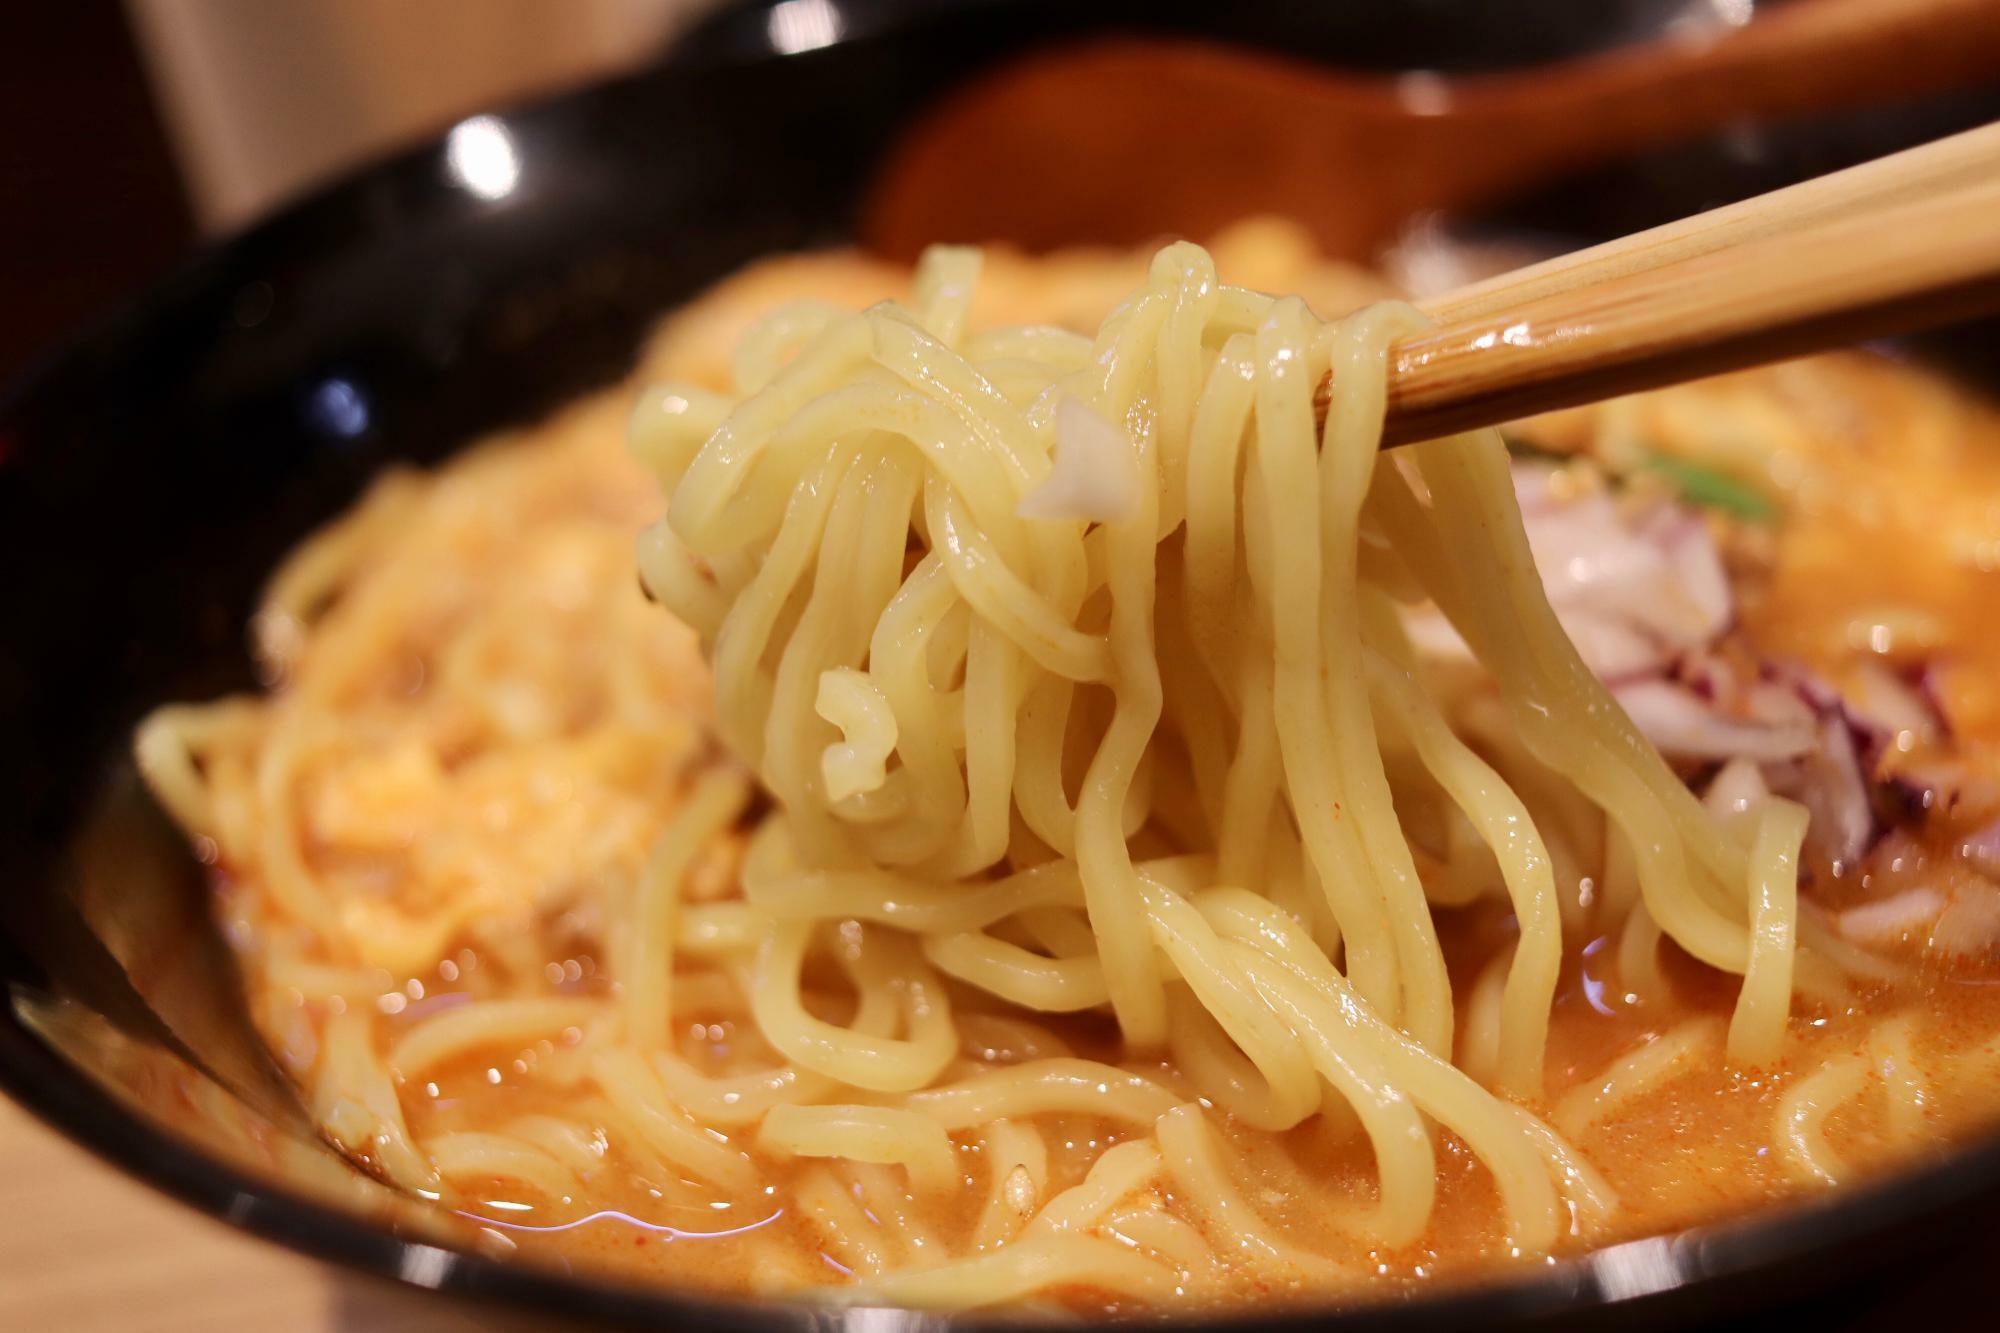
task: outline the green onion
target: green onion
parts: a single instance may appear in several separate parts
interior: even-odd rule
[[[1670,483],[1683,501],[1702,507],[1717,510],[1748,522],[1765,523],[1776,520],[1779,511],[1771,499],[1749,483],[1727,473],[1657,449],[1647,449],[1635,470],[1655,473]],[[1559,465],[1570,464],[1580,457],[1590,460],[1594,456],[1549,450],[1504,430],[1501,435],[1511,455],[1517,459],[1549,462]],[[1613,472],[1614,483],[1620,474]]]
[[[1777,515],[1776,507],[1768,497],[1749,484],[1726,473],[1656,450],[1649,450],[1642,466],[1663,476],[1674,485],[1683,499],[1690,503],[1722,511],[1744,520],[1759,523],[1772,521]]]

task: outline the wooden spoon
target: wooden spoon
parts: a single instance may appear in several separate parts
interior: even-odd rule
[[[1384,444],[1411,442],[1627,392],[2000,310],[2000,124],[1499,277],[1422,304],[1441,325],[1391,345]]]
[[[888,159],[863,213],[862,237],[876,250],[906,260],[934,241],[1009,241],[1034,249],[1084,242],[1135,244],[1167,234],[1205,237],[1242,216],[1275,212],[1301,219],[1331,256],[1370,260],[1414,214],[1472,206],[1539,178],[1755,117],[1797,115],[1836,106],[2000,80],[2000,0],[1799,0],[1737,28],[1726,25],[1523,73],[1446,79],[1420,73],[1385,79],[1352,75],[1281,57],[1185,41],[1123,38],[1037,54],[972,83],[927,116]]]

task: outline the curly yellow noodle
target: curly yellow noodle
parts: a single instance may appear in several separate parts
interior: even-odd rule
[[[947,1130],[969,1129],[998,1118],[1021,1118],[1062,1111],[1101,1116],[1143,1126],[1149,1124],[1176,1102],[1169,1090],[1137,1074],[1075,1057],[1057,1057],[1032,1061],[911,1094],[907,1104],[938,1121]]]
[[[1156,1131],[1165,1169],[1197,1212],[1200,1222],[1221,1246],[1259,1268],[1275,1267],[1294,1276],[1327,1277],[1338,1267],[1332,1260],[1303,1251],[1283,1238],[1253,1207],[1229,1178],[1218,1142],[1197,1105],[1183,1103],[1160,1118]]]
[[[582,1188],[573,1171],[555,1156],[522,1140],[518,1135],[463,1131],[427,1139],[419,1146],[435,1170],[449,1181],[502,1179],[522,1183],[555,1201],[567,1203]]]
[[[1499,1040],[1504,989],[1511,967],[1511,948],[1492,958],[1473,981],[1466,998],[1464,1012],[1457,1033],[1458,1050],[1456,1063],[1475,1079],[1490,1084],[1495,1080],[1499,1062]]]
[[[537,1148],[581,1177],[603,1166],[610,1145],[603,1131],[580,1122],[548,1115],[531,1115],[517,1118],[506,1125],[505,1135]]]
[[[336,1142],[369,1161],[389,1180],[408,1189],[434,1192],[438,1172],[413,1144],[400,1101],[388,1073],[372,1049],[369,1014],[349,1008],[330,1016],[323,1030],[322,1049],[309,1100],[314,1118]]]
[[[621,1138],[644,1145],[681,1171],[746,1193],[757,1181],[757,1170],[749,1158],[718,1131],[701,1126],[668,1099],[658,1077],[640,1054],[628,1047],[602,1051],[591,1060],[591,1073],[621,1131]]]
[[[1507,1108],[1544,1156],[1556,1177],[1561,1180],[1572,1214],[1571,1235],[1584,1234],[1587,1226],[1600,1225],[1614,1218],[1619,1206],[1618,1196],[1601,1172],[1574,1146],[1568,1142],[1547,1123],[1523,1106]]]
[[[902,1271],[879,1277],[842,1293],[843,1300],[866,1304],[878,1303],[948,1308],[978,1308],[1017,1303],[1036,1292],[1071,1284],[1157,1302],[1171,1295],[1176,1285],[1176,1272],[1114,1240],[1088,1235],[1053,1240],[1025,1238],[991,1252],[942,1267]]]
[[[1771,797],[1758,813],[1751,858],[1757,897],[1753,907],[1750,957],[1727,1034],[1727,1050],[1732,1061],[1749,1066],[1771,1065],[1779,1058],[1794,988],[1793,969],[1796,941],[1798,855],[1808,818],[1803,806]]]
[[[779,1103],[764,1114],[758,1134],[760,1145],[798,1156],[839,1158],[854,1162],[886,1163],[904,1166],[913,1189],[937,1194],[961,1184],[954,1146],[938,1124],[916,1112],[898,1108],[839,1105],[804,1106]]]
[[[1101,963],[1096,957],[1049,958],[980,932],[927,936],[921,945],[926,959],[941,972],[1024,1008],[1045,1012],[1073,1012],[1106,1004],[1109,996]]]
[[[940,1194],[912,1188],[903,1173],[885,1164],[863,1161],[847,1161],[838,1169],[851,1180],[857,1197],[902,1251],[904,1268],[947,1262],[949,1255],[931,1220]]]
[[[1641,902],[1632,906],[1620,928],[1617,949],[1617,972],[1629,1004],[1664,1003],[1669,997],[1668,984],[1659,964],[1659,948],[1663,934]]]
[[[1932,1101],[1930,1082],[1916,1059],[1914,1049],[1914,1016],[1904,1013],[1878,1024],[1868,1035],[1868,1054],[1876,1074],[1882,1081],[1887,1132],[1901,1140],[1906,1148],[1922,1147],[1933,1134],[1927,1121]]]
[[[672,1015],[673,949],[681,927],[682,880],[706,844],[734,820],[748,796],[747,785],[737,773],[717,771],[704,776],[653,848],[645,868],[624,902],[625,919],[611,923],[606,935],[622,954],[615,965],[622,984],[620,1007],[625,1038],[646,1049],[664,1048]]]
[[[1047,1193],[1049,1183],[1047,1146],[1041,1135],[1029,1126],[1001,1117],[982,1127],[981,1153],[989,1173],[987,1195],[970,1237],[969,1247],[974,1253],[992,1249],[1011,1241],[1034,1215]]]
[[[900,1038],[835,1025],[808,1013],[798,985],[812,931],[808,925],[779,922],[772,924],[759,951],[750,1002],[760,1030],[777,1049],[802,1068],[860,1087],[882,1092],[906,1092],[928,1085],[943,1069],[956,1050],[957,1040],[943,986],[906,949],[894,942],[869,935],[844,962],[862,995],[888,993],[894,997],[908,1035]]]
[[[1791,1171],[1801,1179],[1828,1185],[1838,1184],[1851,1168],[1825,1139],[1825,1120],[1836,1108],[1861,1092],[1869,1076],[1869,1060],[1863,1055],[1836,1056],[1793,1084],[1780,1099],[1777,1114],[1781,1152]]]
[[[840,1086],[835,1080],[787,1065],[759,1071],[719,1076],[704,1075],[675,1053],[663,1050],[651,1052],[651,1068],[675,1104],[704,1123],[727,1127],[756,1124],[777,1107],[821,1101],[831,1096]],[[856,1024],[879,1032],[893,1022],[893,1014],[885,1004],[878,1005],[876,1013]]]
[[[408,1027],[388,1048],[386,1063],[405,1079],[417,1077],[449,1061],[480,1050],[508,1051],[571,1028],[581,1028],[605,1014],[602,1003],[577,997],[475,1001],[445,1011]]]
[[[1549,1118],[1558,1131],[1575,1140],[1634,1100],[1671,1081],[1722,1039],[1721,1025],[1711,1018],[1696,1018],[1646,1040],[1634,1050],[1619,1057],[1601,1074],[1582,1082],[1565,1095],[1553,1106]]]
[[[802,1173],[793,1184],[792,1194],[798,1208],[814,1224],[829,1252],[853,1273],[866,1277],[876,1277],[890,1268],[889,1239],[854,1196],[853,1190],[839,1180],[828,1165],[817,1165]]]

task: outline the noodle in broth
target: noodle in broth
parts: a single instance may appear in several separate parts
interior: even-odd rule
[[[1202,248],[1170,245],[1140,271],[1109,255],[1034,262],[941,249],[925,260],[904,303],[858,309],[895,279],[858,263],[804,260],[751,274],[670,326],[645,390],[584,403],[527,437],[490,443],[432,478],[392,477],[279,571],[256,628],[269,696],[160,710],[139,733],[140,765],[174,816],[214,847],[261,1023],[330,1137],[379,1176],[490,1221],[523,1246],[733,1292],[801,1291],[880,1303],[1148,1308],[1354,1291],[1468,1272],[1688,1223],[1867,1172],[1975,1124],[2000,1072],[2000,1013],[1919,949],[1853,938],[1854,882],[1813,841],[1840,816],[1814,775],[1835,744],[1785,752],[1730,801],[1723,774],[1651,739],[1665,677],[1621,684],[1551,602],[1519,465],[1492,432],[1378,453],[1385,346],[1421,318],[1391,302],[1327,324],[1302,302],[1223,283],[1217,269],[1345,309],[1368,296],[1363,278],[1311,265],[1285,230],[1265,224]],[[1888,835],[1928,868],[1979,802],[1967,795],[1957,824]],[[1335,389],[1321,430],[1312,396],[1329,370]],[[1662,1157],[1696,1125],[1701,1154]]]

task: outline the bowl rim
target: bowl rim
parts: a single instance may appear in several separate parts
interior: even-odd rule
[[[842,1305],[802,1298],[733,1299],[675,1286],[580,1274],[416,1239],[242,1169],[142,1117],[21,1021],[11,993],[0,1007],[0,1090],[35,1119],[137,1182],[248,1235],[410,1290],[445,1293],[482,1304],[625,1325],[684,1321],[691,1327],[759,1333],[775,1330],[1042,1330],[1045,1322],[983,1311],[952,1313]],[[1723,1222],[1645,1237],[1512,1269],[1487,1270],[1430,1288],[1301,1299],[1273,1308],[1246,1307],[1167,1318],[1173,1328],[1208,1333],[1245,1333],[1327,1327],[1395,1333],[1406,1330],[1499,1326],[1566,1315],[1605,1314],[1659,1298],[1725,1296],[1732,1283],[1790,1272],[1840,1247],[1879,1238],[1897,1227],[2000,1192],[2000,1129],[1934,1157],[1831,1192],[1769,1205]],[[48,344],[0,388],[0,422],[123,330],[155,323],[187,287],[197,286],[228,257],[338,212],[375,181],[442,156],[448,127],[368,160],[291,199],[245,228],[202,242],[147,287]],[[486,108],[486,114],[512,117],[586,106],[613,87],[715,63],[713,53],[686,54],[677,46],[636,72]]]

